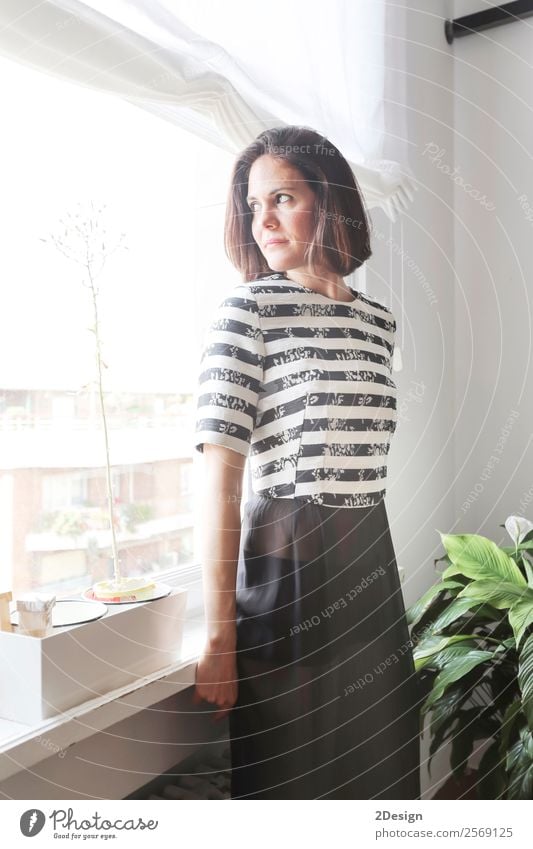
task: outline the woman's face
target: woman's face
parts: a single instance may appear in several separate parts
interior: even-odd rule
[[[262,155],[253,164],[249,172],[247,202],[252,212],[252,235],[272,271],[309,271],[304,258],[305,250],[313,238],[315,230],[314,216],[315,194],[299,170],[287,162],[268,155]]]

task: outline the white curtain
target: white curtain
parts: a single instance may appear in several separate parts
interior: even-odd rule
[[[387,134],[386,95],[390,85],[385,58],[387,16],[385,0],[331,0],[327,5],[317,0],[269,0],[268,5],[247,0],[143,0],[2,0],[0,7],[0,54],[43,71],[120,97],[235,153],[246,145],[264,128],[287,123],[304,123],[329,137],[350,161],[369,208],[381,207],[392,221],[409,205],[416,187],[406,160],[383,159],[383,151],[391,149],[391,138]]]

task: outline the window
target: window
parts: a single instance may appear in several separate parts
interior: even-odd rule
[[[123,572],[158,574],[196,561],[193,502],[199,466],[191,447],[194,417],[193,400],[202,336],[213,308],[237,277],[223,250],[223,215],[233,156],[127,103],[2,60],[0,70],[11,82],[0,94],[3,123],[11,131],[3,136],[4,171],[0,215],[4,236],[0,272],[4,282],[0,323],[0,587],[16,593],[37,588],[68,596],[112,574],[105,445],[96,368],[93,303],[80,266],[66,258],[50,241],[64,215],[91,199],[105,206],[106,227],[125,236],[121,247],[108,257],[98,280],[98,309],[103,362],[103,384],[110,453],[115,531]]]
[[[87,501],[87,477],[81,473],[60,472],[56,474],[42,474],[42,490],[41,503],[44,511],[58,511],[74,507],[79,508]]]

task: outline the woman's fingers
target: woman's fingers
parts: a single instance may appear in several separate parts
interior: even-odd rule
[[[219,721],[227,716],[230,712],[233,706],[227,704],[215,713],[212,717],[213,721]]]
[[[228,660],[221,663],[215,661],[209,654],[201,657],[197,665],[195,673],[195,682],[192,701],[195,705],[206,702],[219,709],[212,713],[212,718],[219,720],[225,717],[231,710],[237,699],[238,691],[237,672],[234,660],[231,664]]]
[[[196,688],[193,693],[193,703],[198,704],[203,701],[205,701],[211,704],[218,706],[219,710],[213,714],[212,719],[218,721],[226,717],[232,709],[234,702],[231,703],[226,700],[224,700],[219,703],[215,697],[202,697]]]
[[[204,695],[202,695],[198,687],[195,687],[193,694],[193,703],[197,704],[202,701],[206,701],[212,704],[217,704],[221,707],[230,707],[233,705],[225,698],[221,698],[217,695],[215,695],[210,692]]]

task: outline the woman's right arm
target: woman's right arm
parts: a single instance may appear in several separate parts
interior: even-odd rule
[[[196,703],[202,699],[218,705],[220,709],[213,718],[220,719],[225,717],[237,699],[238,691],[236,660],[236,580],[241,530],[240,508],[242,497],[242,482],[246,457],[238,452],[220,445],[204,443],[204,478],[200,496],[202,569],[207,633],[206,643],[196,669],[196,687],[194,697]]]

